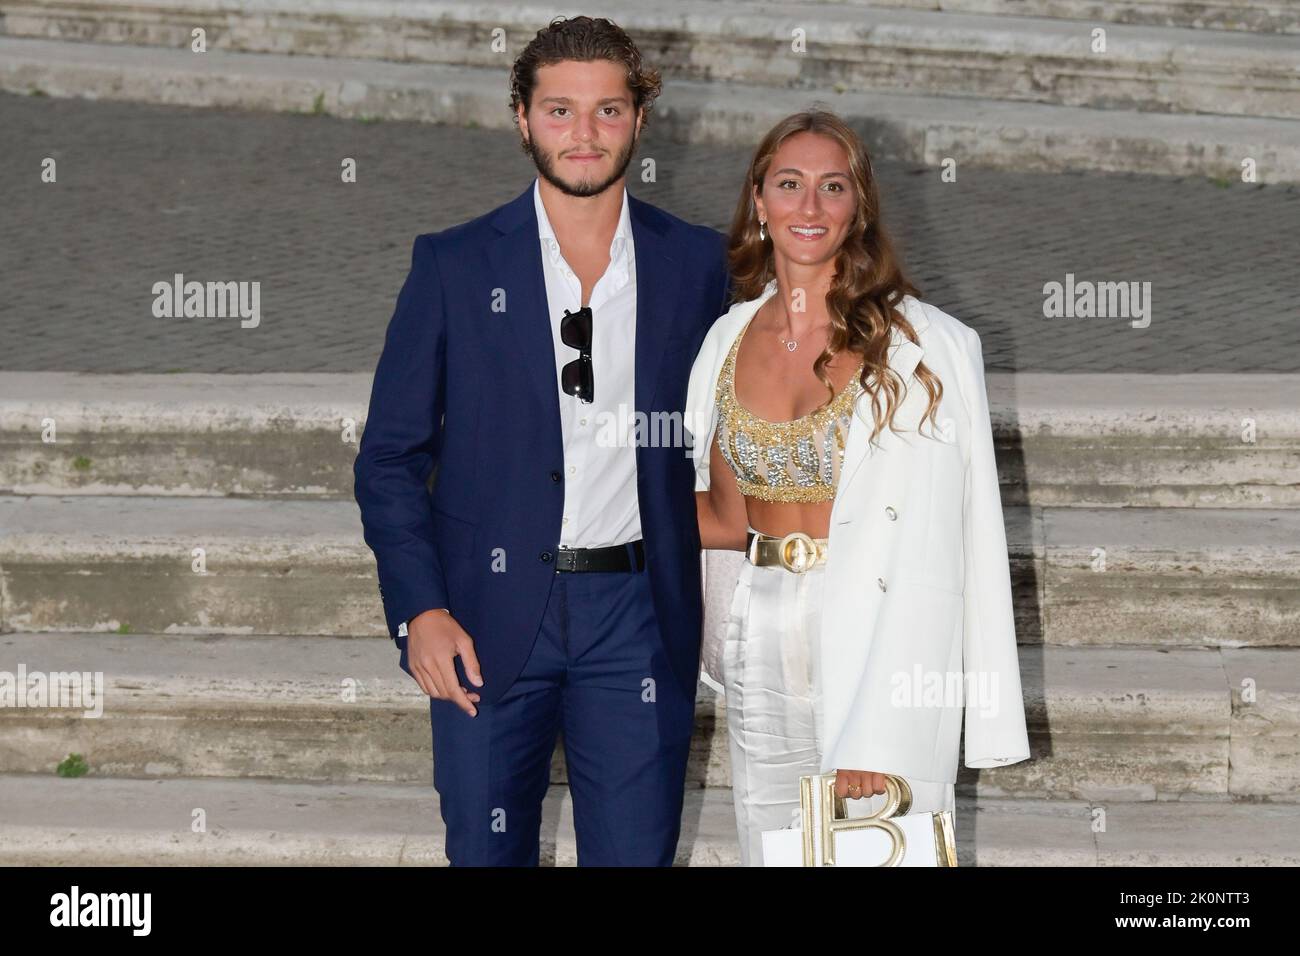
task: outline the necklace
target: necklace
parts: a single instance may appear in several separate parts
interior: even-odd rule
[[[778,337],[781,342],[789,352],[794,352],[798,346],[797,340],[793,339],[786,339],[778,333]],[[782,305],[785,315],[787,323],[792,324],[789,312],[785,307],[783,301]]]
[[[788,340],[778,333],[778,337],[789,353],[796,350],[798,346],[797,340],[792,339]],[[787,323],[790,323],[790,318],[788,310],[784,307],[784,303],[781,304],[785,313]]]

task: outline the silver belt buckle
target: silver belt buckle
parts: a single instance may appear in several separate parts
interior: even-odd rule
[[[555,568],[557,572],[564,571],[572,572],[577,570],[577,554],[575,549],[571,549],[567,546],[559,545],[555,557],[556,564]]]

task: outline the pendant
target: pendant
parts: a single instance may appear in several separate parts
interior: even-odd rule
[[[797,347],[797,342],[792,340],[785,342],[785,346],[789,352],[793,352]]]

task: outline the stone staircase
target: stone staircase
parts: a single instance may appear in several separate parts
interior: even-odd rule
[[[849,5],[942,12],[1066,19],[1132,24],[1257,32],[1300,33],[1300,18],[1290,0],[1154,0],[837,0]],[[808,3],[814,0],[788,0],[792,4]]]
[[[399,667],[376,599],[374,568],[351,496],[351,467],[369,393],[369,375],[108,375],[5,373],[0,376],[0,672],[103,673],[103,716],[57,706],[0,707],[0,863],[439,863],[441,826],[431,779],[427,700]],[[1024,686],[1034,759],[997,770],[961,771],[956,835],[962,865],[1295,864],[1300,861],[1300,410],[1300,380],[1290,376],[1063,376],[989,373],[988,382],[1004,488]],[[679,863],[728,866],[737,862],[723,702],[701,685]],[[575,861],[562,750],[557,750],[543,831],[543,859],[562,865]],[[55,769],[72,752],[85,758],[88,775],[62,780]],[[195,808],[207,814],[204,833],[190,827]]]
[[[1128,0],[1114,4],[1083,0],[900,0],[868,4],[672,0],[649,7],[623,0],[587,11],[612,17],[635,37],[667,78],[654,123],[678,140],[753,144],[779,117],[818,101],[856,123],[878,155],[935,165],[946,159],[1024,171],[1086,169],[1242,179],[1242,162],[1253,161],[1258,182],[1300,182],[1300,10],[1279,0]],[[514,55],[554,13],[548,6],[360,0],[270,0],[238,5],[202,0],[10,0],[0,5],[0,90],[179,104],[325,112],[345,117],[422,120],[510,130],[506,77]],[[204,28],[209,52],[190,53],[192,30]]]

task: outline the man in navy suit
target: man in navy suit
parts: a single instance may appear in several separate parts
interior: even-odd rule
[[[660,84],[624,32],[604,19],[553,20],[523,51],[512,70],[512,99],[524,148],[537,166],[538,178],[515,199],[480,218],[415,240],[410,270],[388,328],[355,467],[355,490],[367,543],[374,551],[387,624],[401,651],[400,664],[429,695],[436,786],[452,865],[537,865],[541,814],[558,734],[563,737],[580,865],[671,865],[678,842],[699,664],[702,606],[694,476],[681,425],[690,368],[709,325],[729,307],[724,237],[712,229],[690,225],[626,193],[625,172]]]

